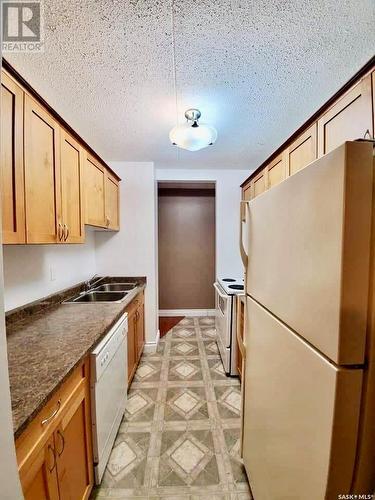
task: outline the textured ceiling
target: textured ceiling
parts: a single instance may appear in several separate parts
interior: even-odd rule
[[[202,120],[216,126],[219,138],[214,146],[198,152],[186,152],[170,146],[168,132],[176,124],[176,116],[172,56],[171,13],[172,0],[44,0],[44,12],[46,45],[44,54],[5,54],[6,58],[87,141],[105,160],[154,161],[158,167],[227,168],[254,168],[261,162],[362,66],[372,57],[375,51],[375,2],[371,0],[174,0],[178,120],[182,121],[185,108],[198,107],[202,112]]]

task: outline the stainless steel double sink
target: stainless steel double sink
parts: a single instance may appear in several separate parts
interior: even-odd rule
[[[69,299],[64,302],[67,303],[91,303],[95,302],[108,303],[119,303],[123,301],[129,293],[137,287],[137,283],[102,283],[100,285]]]

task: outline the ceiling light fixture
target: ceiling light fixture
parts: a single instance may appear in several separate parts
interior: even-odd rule
[[[187,120],[186,123],[175,126],[170,132],[169,136],[172,144],[184,149],[191,151],[197,151],[215,143],[217,136],[217,132],[215,128],[206,124],[197,122],[201,116],[201,112],[197,109],[190,109],[185,112],[185,116]]]
[[[192,151],[197,151],[215,143],[217,136],[217,132],[215,128],[203,123],[197,123],[202,113],[197,109],[189,109],[185,113],[185,115],[187,122],[181,125],[177,125],[170,131],[169,136],[171,142],[180,148]],[[171,22],[172,44],[173,79],[174,89],[176,119],[176,123],[178,123],[178,103],[177,94],[176,45],[175,14],[175,0],[171,0]]]

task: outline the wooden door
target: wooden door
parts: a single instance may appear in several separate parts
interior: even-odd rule
[[[93,461],[91,447],[91,440],[90,436],[91,430],[89,413],[90,409],[88,390],[88,386],[83,384],[75,398],[71,403],[58,428],[54,433],[54,437],[57,461],[57,470],[60,498],[62,500],[79,500],[88,499],[90,493],[93,485]]]
[[[371,133],[373,129],[371,103],[371,74],[361,80],[358,84],[351,89],[324,114],[318,121],[318,155],[319,157],[336,148],[344,142],[364,137],[367,131]]]
[[[17,243],[26,243],[25,226],[24,170],[23,159],[23,110],[24,94],[21,88],[10,78],[3,71],[1,85],[1,184],[2,206],[2,231],[4,244]]]
[[[292,175],[306,166],[317,158],[317,123],[315,123],[295,140],[288,148],[286,157],[287,169],[288,175]]]
[[[24,466],[20,471],[20,478],[25,500],[59,500],[59,495],[56,465],[56,454],[53,436],[51,436],[43,447],[32,461],[26,462]]]
[[[254,188],[253,192],[254,198],[256,197],[265,191],[266,187],[266,179],[265,174],[266,176],[266,170],[264,169],[254,178],[253,182],[254,184]]]
[[[61,199],[62,207],[61,211],[62,217],[60,223],[62,224],[61,241],[67,243],[80,243],[84,241],[83,201],[82,193],[83,169],[84,159],[82,149],[78,142],[65,131],[62,128],[61,133]]]
[[[87,154],[85,170],[85,196],[86,200],[85,209],[85,220],[87,224],[99,227],[106,227],[105,198],[106,169],[94,159],[91,155]]]
[[[285,179],[286,175],[285,166],[285,157],[284,153],[277,156],[267,167],[267,189],[271,188],[278,184]]]
[[[46,110],[26,94],[25,99],[25,124],[24,147],[25,177],[26,236],[27,243],[55,243],[59,241],[58,234],[58,223],[61,217],[60,210],[61,205],[60,194],[60,154],[59,125],[46,111]]]
[[[119,230],[119,181],[107,171],[106,176],[105,198],[106,210],[106,224],[109,229],[115,230]]]
[[[137,360],[139,361],[140,358],[142,354],[145,342],[144,316],[144,306],[143,299],[137,310]]]
[[[131,382],[135,372],[137,361],[137,345],[136,341],[137,335],[137,321],[136,316],[137,310],[132,309],[134,310],[129,313],[128,320],[128,333],[127,337],[128,341],[128,353],[127,351],[128,359],[128,387]]]

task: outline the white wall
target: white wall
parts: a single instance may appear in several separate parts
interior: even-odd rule
[[[120,212],[121,216],[121,231],[117,233],[96,233],[95,237],[96,243],[96,272],[101,275],[128,276],[147,276],[147,285],[145,293],[145,317],[146,343],[150,345],[155,342],[158,329],[157,318],[157,298],[156,293],[157,289],[156,240],[156,201],[155,172],[153,162],[110,162],[110,166],[114,169],[123,180],[120,184],[121,190],[120,194],[121,206]]]
[[[93,232],[87,231],[85,244],[69,245],[8,245],[4,246],[4,280],[5,284],[4,297],[6,311],[46,296],[83,281],[95,274],[95,244]]]
[[[233,170],[209,169],[205,170],[173,169],[162,169],[158,168],[156,171],[156,180],[161,181],[216,181],[216,274],[218,277],[231,276],[239,277],[243,275],[243,268],[239,251],[239,202],[241,198],[241,192],[240,185],[249,175],[249,170]]]

